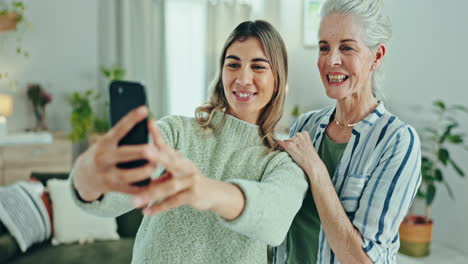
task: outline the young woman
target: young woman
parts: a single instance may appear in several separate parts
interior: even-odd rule
[[[154,143],[140,146],[118,146],[119,140],[138,122],[147,116],[146,107],[136,109],[125,117],[97,143],[78,158],[72,173],[72,189],[77,205],[94,214],[108,216],[117,216],[136,207],[144,207],[145,216],[137,234],[132,263],[240,263],[267,263],[267,245],[279,245],[286,235],[288,229],[303,200],[307,186],[305,175],[286,153],[275,150],[277,146],[274,136],[274,129],[282,114],[287,78],[287,56],[283,41],[277,31],[268,22],[258,21],[253,22],[248,21],[240,24],[229,36],[221,53],[218,75],[214,83],[209,102],[196,110],[196,117],[168,116],[156,122],[147,123]],[[153,174],[157,164],[165,167],[165,173],[152,181],[148,187],[134,187],[130,183],[144,179]],[[117,169],[116,163],[146,158],[150,162],[144,167],[126,170]]]

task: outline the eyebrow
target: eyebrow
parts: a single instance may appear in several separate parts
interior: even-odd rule
[[[255,58],[250,61],[255,62],[265,62],[269,64],[271,63],[266,59],[262,58]],[[240,61],[241,59],[237,56],[233,55],[229,55],[228,57],[227,55],[225,59],[231,59],[238,60]]]
[[[353,39],[344,39],[339,42],[343,43],[348,42],[353,42],[357,43],[357,41]],[[328,44],[328,42],[324,40],[320,40],[319,43],[320,44]]]

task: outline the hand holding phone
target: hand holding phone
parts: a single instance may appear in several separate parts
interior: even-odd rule
[[[109,89],[110,105],[110,115],[111,125],[113,126],[123,117],[132,110],[143,105],[146,105],[146,95],[144,86],[140,83],[124,81],[113,81],[110,85]],[[146,118],[134,126],[119,142],[119,145],[148,144],[148,128],[147,126],[148,118]],[[129,169],[144,166],[149,161],[145,160],[137,160],[123,163],[118,163],[117,167],[124,169]],[[139,186],[144,186],[149,184],[151,178],[146,179],[132,184],[134,185]]]

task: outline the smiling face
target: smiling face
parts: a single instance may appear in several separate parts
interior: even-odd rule
[[[333,99],[343,99],[356,94],[372,94],[371,80],[373,71],[379,64],[384,52],[382,53],[383,46],[379,45],[376,54],[365,44],[360,27],[351,15],[332,14],[323,18],[320,28],[319,55],[317,65],[320,72],[321,78],[326,90],[327,96]]]
[[[229,105],[226,112],[240,119],[253,124],[257,124],[258,118],[261,112],[271,99],[275,89],[275,80],[274,75],[260,40],[254,37],[241,40],[237,40],[231,44],[227,50],[222,71],[222,81],[226,98]]]

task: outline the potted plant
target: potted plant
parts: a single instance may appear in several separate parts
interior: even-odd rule
[[[109,101],[107,96],[103,97],[100,93],[96,97],[96,101],[101,102],[97,105],[105,106],[99,110],[100,114],[96,113],[94,120],[93,129],[92,133],[90,135],[88,141],[89,146],[94,143],[105,133],[110,129],[109,110]],[[112,80],[120,80],[124,79],[125,75],[125,71],[122,67],[116,66],[112,66],[108,67],[101,67],[100,71],[102,75],[106,80],[106,88]]]
[[[443,185],[447,188],[449,196],[454,199],[453,192],[445,178],[447,174],[454,172],[463,178],[465,174],[449,152],[455,148],[463,148],[468,151],[468,147],[464,145],[465,134],[461,133],[457,130],[459,123],[456,118],[458,113],[468,113],[468,109],[460,105],[447,106],[443,101],[435,101],[434,106],[436,113],[436,118],[430,127],[425,127],[421,134],[422,142],[422,161],[421,166],[422,182],[417,194],[417,199],[422,199],[425,204],[425,214],[421,216],[409,213],[399,228],[400,242],[400,252],[407,255],[419,257],[429,255],[429,249],[432,238],[433,220],[431,214],[431,207],[436,195],[437,186]]]
[[[68,98],[68,100],[72,107],[72,112],[70,116],[70,120],[72,127],[72,131],[70,134],[70,138],[72,142],[76,142],[87,139],[88,146],[97,141],[101,135],[107,132],[110,128],[110,121],[108,115],[109,101],[103,98],[102,94],[93,90],[88,90],[83,93],[75,92]],[[113,80],[119,80],[124,78],[125,70],[120,67],[115,66],[113,67],[101,67],[101,73],[105,79],[109,82]],[[104,104],[104,109],[101,111],[96,111],[96,108]]]
[[[16,31],[14,35],[10,36],[15,38],[16,44],[16,54],[21,55],[25,57],[29,57],[29,52],[21,46],[22,35],[24,34],[25,30],[20,30],[20,28],[26,29],[30,24],[25,18],[26,6],[22,0],[5,0],[0,3],[0,33],[11,31]],[[19,27],[19,25],[26,25],[23,27]],[[6,35],[7,39],[10,35]]]
[[[34,129],[36,131],[40,131],[48,129],[46,122],[46,105],[52,101],[52,94],[48,93],[44,90],[40,84],[34,83],[27,86],[27,95],[33,107],[34,115],[36,119],[36,125]]]
[[[91,105],[91,97],[94,93],[93,90],[88,90],[83,93],[74,92],[68,97],[68,101],[72,107],[72,111],[70,115],[70,121],[72,128],[72,132],[68,135],[72,142],[76,142],[84,140],[88,138],[88,133],[92,130],[93,126],[93,111]]]
[[[9,3],[7,1],[3,1],[0,4],[0,32],[16,30],[17,24],[24,21],[24,16],[25,6],[22,1],[17,0]]]

